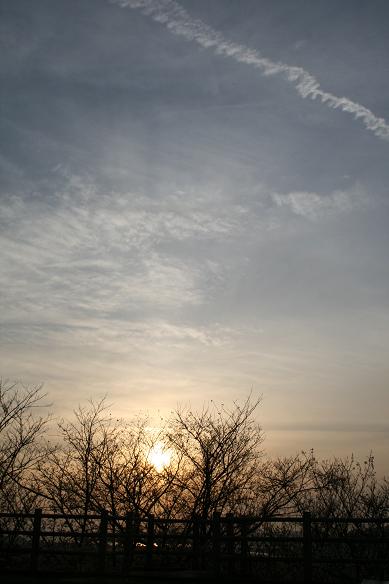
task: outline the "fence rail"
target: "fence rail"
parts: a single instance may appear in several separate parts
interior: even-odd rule
[[[165,519],[152,516],[142,517],[134,513],[123,515],[112,515],[105,511],[99,514],[81,515],[49,514],[37,508],[34,513],[0,513],[0,564],[2,571],[57,572],[128,574],[132,571],[189,570],[240,576],[252,574],[268,581],[301,582],[308,584],[315,582],[360,582],[364,578],[384,579],[389,577],[389,518],[316,518],[307,512],[297,517],[237,517],[215,513],[209,521],[196,517],[189,520]]]

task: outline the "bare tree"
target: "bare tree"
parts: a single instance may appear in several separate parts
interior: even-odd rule
[[[55,451],[40,464],[39,472],[35,478],[35,491],[40,493],[50,509],[66,514],[71,513],[85,514],[107,510],[112,514],[124,514],[131,511],[142,515],[157,512],[165,515],[169,512],[170,490],[174,478],[173,466],[158,472],[149,459],[149,454],[155,444],[161,437],[161,431],[151,433],[147,417],[141,417],[129,422],[114,418],[109,414],[109,407],[104,399],[98,402],[91,401],[86,407],[80,407],[75,411],[73,420],[62,420],[58,425],[60,440]]]
[[[113,513],[117,512],[123,514],[130,511],[141,514],[147,514],[166,511],[166,494],[172,483],[172,467],[167,467],[158,471],[151,461],[149,455],[162,436],[162,430],[152,431],[147,417],[139,417],[128,424],[118,420],[116,425],[105,428],[99,462],[100,498],[109,503],[109,507]]]
[[[187,408],[178,408],[170,421],[166,439],[169,446],[178,453],[182,461],[176,480],[181,491],[180,502],[180,514],[185,515],[197,515],[207,520],[213,512],[240,511],[258,471],[258,467],[261,456],[260,446],[263,440],[262,432],[254,417],[254,413],[260,402],[259,398],[253,401],[250,396],[243,404],[234,403],[230,410],[222,405],[219,409],[213,402],[209,406],[205,406],[199,413]]]
[[[42,392],[42,386],[26,386],[20,383],[11,383],[0,379],[0,489],[1,505],[3,509],[18,511],[30,507],[36,496],[28,488],[28,483],[32,474],[41,460],[46,454],[46,450],[41,440],[49,418],[34,414],[42,405],[46,394]]]
[[[286,457],[264,460],[260,467],[256,484],[254,488],[254,497],[250,510],[252,514],[265,517],[276,515],[292,515],[307,509],[301,509],[301,501],[306,500],[310,496],[314,496],[316,485],[313,479],[312,470],[316,462],[312,450],[308,453],[304,452]]]
[[[76,513],[85,514],[98,510],[98,488],[101,460],[103,456],[106,426],[109,421],[105,400],[96,403],[90,402],[89,407],[79,407],[74,412],[74,420],[70,421],[61,420],[58,424],[58,429],[60,438],[55,449],[39,466],[39,472],[35,478],[35,488],[46,501],[51,509],[65,513]]]
[[[371,453],[362,464],[352,456],[345,458],[334,458],[329,460],[315,461],[310,468],[310,481],[313,488],[308,492],[304,492],[300,494],[299,508],[312,511],[315,515],[323,517],[337,517],[350,518],[354,517],[375,518],[386,516],[389,503],[389,495],[385,480],[381,483],[377,480],[374,461],[374,457]]]

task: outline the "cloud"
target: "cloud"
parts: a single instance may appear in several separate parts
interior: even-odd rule
[[[219,197],[199,191],[190,196],[183,192],[171,192],[160,198],[148,197],[135,193],[102,191],[92,180],[64,173],[61,186],[54,187],[50,197],[8,195],[0,202],[2,294],[4,335],[10,338],[28,338],[24,327],[31,327],[31,334],[44,337],[49,329],[62,336],[64,328],[83,321],[86,326],[76,334],[81,338],[89,335],[88,323],[94,319],[102,319],[105,327],[117,330],[121,321],[162,318],[176,326],[177,314],[189,320],[184,326],[192,326],[191,314],[212,305],[225,288],[226,282],[233,281],[246,271],[253,250],[266,241],[272,225],[285,227],[285,211],[313,221],[348,211],[359,205],[362,197],[357,188],[349,191],[336,191],[326,196],[313,192],[299,192],[267,194],[265,187],[260,189],[254,205],[249,199],[244,206],[228,200],[222,206]],[[37,322],[43,322],[45,330],[36,328]],[[277,230],[285,237],[285,228]]]
[[[334,94],[323,90],[316,78],[302,67],[288,65],[284,63],[273,61],[265,57],[258,51],[236,43],[226,40],[222,34],[198,19],[192,18],[188,12],[173,0],[110,0],[111,3],[116,4],[124,8],[140,9],[145,15],[150,16],[153,20],[165,25],[172,33],[194,42],[205,48],[213,50],[217,54],[223,55],[231,58],[238,62],[249,65],[259,70],[264,76],[280,75],[293,85],[302,98],[318,99],[323,104],[330,108],[337,109],[350,114],[356,119],[360,119],[367,129],[371,131],[379,138],[389,140],[389,126],[384,119],[377,116],[370,110],[364,106],[345,97],[340,97]]]
[[[270,196],[276,206],[280,208],[284,207],[289,209],[295,214],[311,220],[316,220],[326,216],[347,212],[351,210],[362,203],[364,199],[363,194],[357,188],[353,191],[335,191],[327,195],[323,195],[313,192],[298,191],[285,194],[281,194],[275,193]]]
[[[346,421],[322,423],[306,423],[303,421],[298,423],[273,424],[267,428],[270,431],[291,432],[295,432],[299,433],[304,432],[314,432],[355,433],[389,433],[389,428],[388,424],[377,422],[368,423],[364,421]]]
[[[29,319],[34,314],[75,313],[79,315],[151,308],[158,309],[200,304],[203,300],[205,283],[217,276],[212,266],[194,257],[181,257],[174,252],[176,241],[211,240],[227,236],[232,225],[228,218],[214,216],[212,209],[195,212],[191,219],[185,199],[173,209],[168,210],[169,203],[165,200],[159,202],[146,199],[130,193],[100,193],[92,183],[73,177],[63,190],[53,193],[50,201],[36,197],[4,196],[0,206],[2,229],[0,240],[2,251],[1,267],[3,275],[3,305],[7,314]]]

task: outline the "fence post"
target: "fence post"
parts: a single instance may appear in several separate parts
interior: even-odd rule
[[[123,556],[122,571],[124,575],[128,572],[132,563],[133,559],[134,535],[134,515],[132,512],[128,512],[125,517],[125,526],[123,542]]]
[[[195,570],[200,568],[200,522],[199,518],[196,514],[193,518],[193,529],[192,552],[192,566]]]
[[[311,521],[311,512],[303,512],[303,551],[304,573],[304,584],[311,584],[312,580],[312,544]]]
[[[105,570],[106,558],[107,543],[108,521],[108,513],[106,510],[102,510],[100,518],[99,532],[98,555],[98,568],[100,574],[104,574]]]
[[[243,575],[247,573],[248,569],[248,539],[247,541],[248,533],[248,525],[246,519],[242,517],[241,524],[241,534],[240,532],[241,540],[241,571]]]
[[[42,517],[42,509],[38,509],[40,508],[34,510],[33,527],[32,541],[31,556],[31,568],[32,572],[37,572],[39,563],[39,551],[40,537]]]
[[[227,513],[227,543],[228,565],[228,569],[230,574],[234,573],[235,569],[235,554],[234,531],[234,519],[232,513]]]
[[[154,517],[151,513],[148,518],[147,527],[146,553],[146,569],[151,570],[152,568],[153,549],[154,543],[154,528],[155,526]]]
[[[214,511],[212,521],[212,537],[213,559],[215,572],[218,573],[220,572],[220,567],[221,537],[221,518],[220,513]]]

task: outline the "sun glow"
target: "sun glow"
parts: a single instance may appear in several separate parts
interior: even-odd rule
[[[172,454],[170,450],[166,448],[162,442],[157,442],[151,449],[147,457],[148,462],[153,465],[158,472],[162,472],[170,463],[172,458]]]

